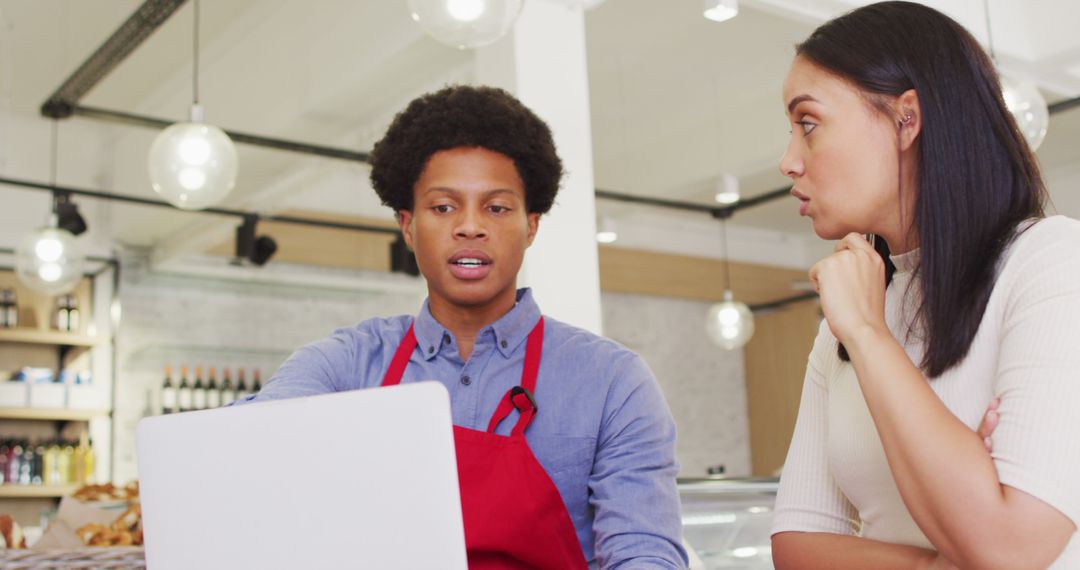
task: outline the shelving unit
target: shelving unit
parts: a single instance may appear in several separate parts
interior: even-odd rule
[[[112,461],[111,445],[112,431],[112,340],[108,322],[94,318],[95,308],[108,307],[106,294],[112,291],[111,286],[99,291],[96,279],[86,276],[73,292],[80,309],[81,323],[77,330],[70,332],[53,329],[52,316],[55,310],[55,299],[24,287],[10,270],[0,270],[0,288],[15,288],[20,325],[16,328],[0,329],[0,371],[13,372],[25,367],[52,369],[55,375],[65,369],[71,372],[90,371],[93,383],[69,387],[72,402],[94,407],[89,409],[50,407],[26,407],[15,405],[0,408],[0,435],[5,438],[41,441],[59,437],[72,441],[84,430],[97,445],[97,480],[105,480]],[[57,499],[72,493],[80,486],[75,484],[49,485],[0,484],[0,512],[10,514],[23,525],[37,525],[42,513],[55,508]],[[35,385],[26,386],[30,402],[35,402]],[[77,389],[80,399],[74,400]]]
[[[0,486],[0,499],[23,499],[38,498],[42,499],[57,498],[72,494],[80,485],[24,485],[4,484]]]
[[[109,410],[48,409],[40,408],[0,408],[0,419],[13,420],[69,421],[89,421],[95,418],[109,416]]]
[[[76,347],[83,348],[91,348],[102,342],[99,338],[92,336],[75,333],[35,329],[37,328],[17,328],[13,329],[0,329],[0,342]]]

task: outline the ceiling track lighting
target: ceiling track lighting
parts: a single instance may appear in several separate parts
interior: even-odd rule
[[[199,0],[193,0],[194,16],[193,101],[190,111],[189,121],[173,124],[158,135],[151,146],[148,158],[148,168],[153,190],[177,208],[196,210],[217,204],[229,194],[235,185],[237,174],[237,153],[234,145],[227,135],[219,128],[204,122],[203,109],[199,102]]]
[[[242,224],[237,227],[235,245],[235,264],[242,264],[247,261],[257,266],[263,266],[277,251],[276,241],[268,235],[256,236],[256,225],[259,219],[254,215],[249,215],[244,217]]]
[[[88,227],[83,216],[79,213],[77,205],[73,202],[69,193],[61,192],[56,192],[54,195],[54,211],[57,217],[57,227],[66,230],[76,237],[87,231]]]

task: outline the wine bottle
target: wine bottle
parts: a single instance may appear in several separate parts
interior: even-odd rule
[[[222,406],[222,395],[216,379],[216,367],[210,367],[208,373],[208,382],[206,390],[206,400],[207,408],[216,408]]]
[[[162,404],[162,408],[161,413],[166,414],[177,412],[177,392],[172,383],[171,377],[172,371],[171,366],[166,365],[164,382],[162,386],[162,394],[161,398]]]
[[[182,412],[191,411],[193,404],[193,392],[187,380],[188,370],[186,366],[181,366],[181,380],[177,390],[178,410]]]
[[[207,395],[205,385],[203,384],[202,371],[202,366],[196,366],[195,371],[195,383],[193,389],[193,396],[192,400],[193,404],[192,409],[197,410],[201,410],[207,408]]]
[[[253,379],[252,394],[257,394],[261,391],[262,387],[261,378],[261,371],[258,369],[253,369]]]
[[[246,373],[245,369],[242,368],[238,369],[237,398],[239,400],[246,398],[249,393],[246,381]]]
[[[223,370],[223,380],[221,396],[221,400],[223,405],[229,404],[237,399],[237,393],[231,381],[231,371],[228,367]]]

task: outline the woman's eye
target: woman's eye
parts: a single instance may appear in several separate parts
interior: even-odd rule
[[[816,128],[816,124],[808,121],[802,120],[804,121],[798,121],[795,123],[799,125],[802,129],[804,136],[809,134]]]

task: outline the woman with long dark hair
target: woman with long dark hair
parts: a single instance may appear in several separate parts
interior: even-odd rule
[[[1080,540],[1075,538],[1080,511],[1080,294],[1080,222],[1043,213],[1045,191],[1038,165],[1005,105],[994,66],[974,38],[957,23],[934,9],[908,2],[884,2],[860,8],[822,25],[800,46],[784,85],[784,102],[793,130],[780,168],[793,182],[793,194],[820,237],[839,241],[834,253],[810,270],[826,318],[810,355],[797,424],[782,476],[773,531],[773,557],[778,568],[1080,568]],[[988,405],[995,423],[991,453],[977,427]]]

